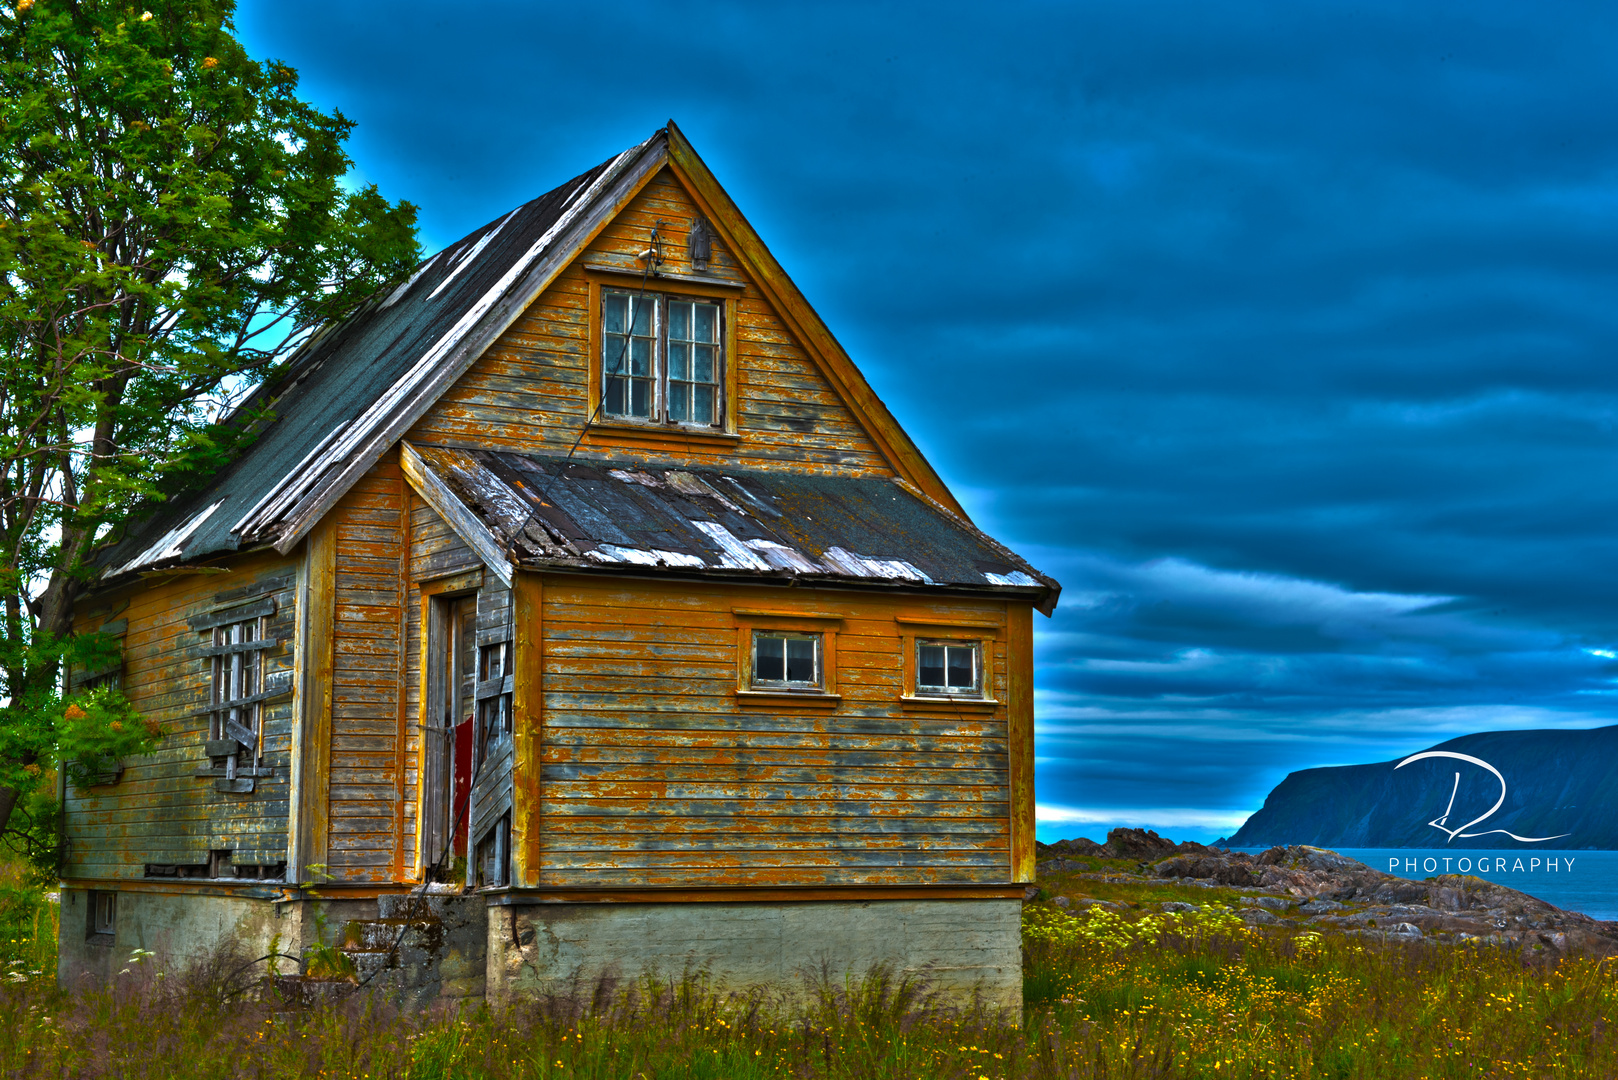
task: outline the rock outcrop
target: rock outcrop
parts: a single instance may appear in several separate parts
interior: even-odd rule
[[[1561,909],[1517,891],[1468,875],[1442,875],[1418,882],[1384,873],[1332,851],[1308,846],[1276,847],[1256,855],[1211,851],[1178,855],[1155,862],[1148,871],[1157,878],[1236,888],[1256,894],[1244,899],[1244,918],[1253,925],[1290,922],[1301,927],[1331,928],[1380,936],[1474,940],[1532,950],[1550,949],[1599,955],[1618,955],[1618,922],[1605,922]],[[1272,898],[1288,901],[1280,911]]]
[[[1110,831],[1104,844],[1099,844],[1087,838],[1060,840],[1048,845],[1036,842],[1036,856],[1042,861],[1048,858],[1085,857],[1155,861],[1169,856],[1210,853],[1214,849],[1192,842],[1176,843],[1162,837],[1154,830],[1118,828]]]

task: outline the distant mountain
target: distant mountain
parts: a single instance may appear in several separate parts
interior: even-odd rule
[[[1401,847],[1618,849],[1618,726],[1595,729],[1492,732],[1461,736],[1422,753],[1459,754],[1493,765],[1505,782],[1505,800],[1496,812],[1470,826],[1499,800],[1503,781],[1479,764],[1449,756],[1426,758],[1396,769],[1398,760],[1366,765],[1318,768],[1292,773],[1268,795],[1263,806],[1226,843],[1233,847],[1304,844],[1327,847]],[[1528,845],[1497,830],[1525,838],[1559,837]],[[1452,840],[1445,830],[1459,833]]]

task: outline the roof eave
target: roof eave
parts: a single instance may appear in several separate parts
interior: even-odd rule
[[[602,574],[626,577],[678,580],[720,580],[763,585],[772,584],[793,587],[830,587],[865,590],[926,592],[941,595],[997,596],[1029,601],[1044,614],[1051,615],[1061,588],[1056,583],[1031,586],[929,582],[906,579],[863,577],[721,567],[657,567],[642,563],[602,562],[586,559],[550,559],[508,556],[515,569],[526,571]]]

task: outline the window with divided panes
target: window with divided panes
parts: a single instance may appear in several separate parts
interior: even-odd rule
[[[722,421],[722,304],[718,302],[614,290],[602,290],[602,412],[610,417],[717,427]]]
[[[487,760],[500,739],[508,737],[512,730],[512,699],[513,650],[510,641],[483,645],[480,650],[477,695],[478,730],[481,741],[480,759]]]
[[[916,692],[923,695],[982,696],[981,641],[919,640],[916,644]]]
[[[809,633],[760,630],[753,633],[752,687],[759,689],[778,689],[816,692],[824,687],[821,637],[820,633]]]

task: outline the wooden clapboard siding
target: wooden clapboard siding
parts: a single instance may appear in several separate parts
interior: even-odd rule
[[[633,458],[680,464],[732,465],[854,475],[893,475],[887,460],[754,284],[749,281],[733,303],[735,413],[740,440],[715,442],[656,430],[626,433],[597,428],[574,450],[586,413],[590,323],[587,264],[623,261],[648,247],[651,229],[662,219],[668,268],[690,270],[684,242],[697,208],[671,171],[664,169],[648,185],[415,426],[406,438],[414,442],[542,452],[575,452],[575,456]],[[747,279],[735,259],[717,242],[706,275],[746,283]],[[651,291],[680,291],[652,283]]]
[[[546,575],[542,606],[544,705],[539,763],[539,871],[533,877],[540,886],[707,886],[804,884],[997,883],[1011,880],[1010,782],[1007,739],[1007,605],[1003,602],[870,596],[851,591],[749,588],[644,580],[629,582]],[[840,616],[823,631],[835,635],[835,708],[752,703],[738,697],[738,654],[750,626],[769,624],[734,608]],[[918,625],[898,618],[994,624],[995,629],[954,630],[986,639],[986,674],[995,707],[904,701],[904,634],[918,634]]]
[[[339,881],[386,881],[395,879],[401,857],[399,823],[403,814],[404,784],[401,770],[403,650],[406,595],[402,570],[406,561],[405,484],[395,456],[390,455],[361,478],[329,515],[336,544],[332,639],[331,743],[328,798],[328,872]]]
[[[211,663],[198,652],[211,643],[211,633],[192,631],[188,619],[246,595],[273,596],[277,608],[265,629],[281,643],[264,653],[267,676],[293,669],[297,561],[272,554],[247,555],[225,566],[229,573],[193,574],[142,582],[83,605],[75,618],[78,630],[94,630],[108,618],[107,611],[128,600],[116,617],[125,620],[123,686],[142,716],[160,722],[166,734],[154,755],[129,760],[119,781],[81,793],[69,785],[63,826],[66,849],[62,873],[67,878],[135,879],[143,877],[146,863],[205,863],[212,850],[231,850],[234,863],[275,863],[287,858],[288,776],[292,710],[289,698],[266,705],[262,723],[263,765],[275,769],[273,778],[259,778],[252,793],[217,792],[211,779],[193,775],[211,764],[202,747],[207,737]]]

